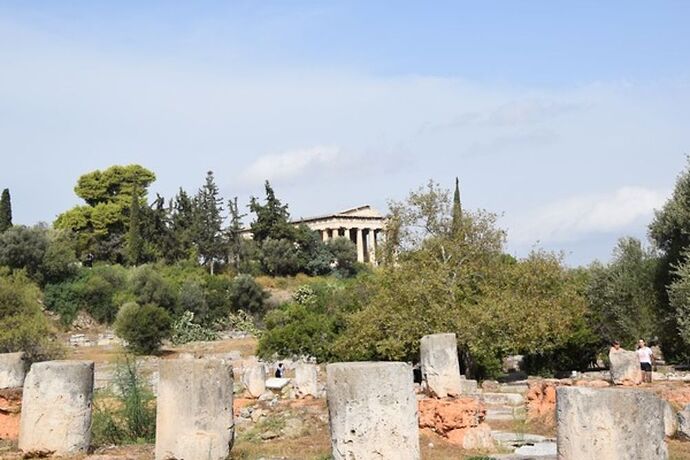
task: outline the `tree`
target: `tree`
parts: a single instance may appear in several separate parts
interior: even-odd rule
[[[214,271],[214,265],[217,260],[225,257],[225,244],[221,227],[223,221],[222,214],[222,199],[219,195],[218,188],[215,183],[213,172],[209,171],[206,177],[206,181],[204,185],[198,192],[194,200],[195,214],[194,239],[203,265],[208,267],[212,275]]]
[[[301,270],[301,260],[299,248],[293,241],[286,239],[275,240],[271,238],[267,238],[261,245],[261,265],[264,273],[274,276],[278,276],[295,275]]]
[[[397,203],[392,211],[401,223],[397,262],[375,272],[370,281],[372,293],[366,306],[348,316],[346,328],[333,347],[338,359],[368,360],[372,359],[417,361],[419,351],[419,340],[423,335],[442,332],[456,332],[464,366],[471,373],[492,373],[499,369],[501,356],[512,353],[525,353],[554,349],[567,342],[576,321],[584,314],[585,304],[576,284],[557,256],[537,251],[525,260],[515,262],[503,254],[505,233],[495,225],[496,216],[482,212],[463,212],[461,222],[462,239],[454,238],[449,230],[452,219],[449,194],[431,182],[426,188],[412,193],[405,203]]]
[[[175,262],[181,260],[193,258],[197,254],[194,243],[195,217],[195,210],[194,201],[184,190],[180,188],[178,193],[170,203],[169,207],[170,223],[169,227],[170,231],[163,243],[163,252],[165,259],[169,262]]]
[[[123,245],[129,225],[129,209],[135,191],[145,196],[149,185],[156,179],[154,173],[137,164],[127,166],[112,166],[102,171],[98,170],[82,175],[78,180],[75,193],[85,201],[85,205],[77,206],[59,215],[54,223],[55,228],[71,231],[77,235],[77,253],[81,256],[91,253],[97,258],[114,262],[122,262],[125,258],[126,249]]]
[[[331,255],[331,259],[335,270],[343,277],[354,275],[357,270],[357,252],[356,245],[347,238],[337,238],[329,241],[326,246]]]
[[[129,215],[129,227],[127,245],[127,256],[128,260],[131,265],[136,265],[141,262],[143,253],[143,246],[144,242],[142,238],[141,230],[140,211],[140,200],[138,192],[135,189],[132,194]]]
[[[676,270],[685,264],[690,246],[690,158],[688,158],[688,167],[678,176],[672,197],[665,203],[662,209],[655,212],[655,216],[649,227],[649,234],[656,247],[661,253],[656,283],[659,310],[658,315],[662,339],[662,346],[666,358],[678,359],[690,353],[690,348],[686,347],[684,342],[679,335],[679,319],[677,315],[678,311],[670,302],[667,288],[678,280],[682,271]]]
[[[46,228],[38,226],[34,227],[18,226],[13,226],[0,235],[0,264],[15,270],[20,269],[25,269],[28,275],[37,281],[41,281],[41,267],[47,250],[49,245],[48,232]]]
[[[228,204],[230,218],[230,222],[227,230],[229,246],[229,256],[236,271],[239,273],[241,268],[242,259],[245,251],[243,251],[242,220],[246,215],[239,212],[237,196],[234,199],[229,201]]]
[[[273,189],[268,181],[265,182],[265,191],[266,197],[264,205],[261,205],[256,197],[251,197],[249,208],[256,215],[255,219],[251,224],[251,229],[254,240],[260,243],[269,238],[276,240],[284,239],[291,240],[294,238],[294,229],[289,220],[288,205],[283,205],[280,200],[276,197]]]
[[[453,199],[452,216],[451,231],[454,236],[457,236],[461,228],[462,224],[462,211],[460,197],[459,180],[456,176],[455,189]]]
[[[651,339],[658,333],[656,316],[657,308],[657,293],[655,289],[655,279],[659,265],[659,260],[653,252],[644,248],[639,240],[632,238],[623,238],[619,240],[610,263],[606,265],[595,263],[589,268],[589,279],[586,290],[586,295],[590,309],[590,321],[592,329],[598,336],[602,346],[618,340],[625,346],[632,347],[639,338]]]
[[[12,216],[11,199],[9,189],[5,188],[2,192],[2,194],[0,197],[0,233],[5,231],[12,226]]]

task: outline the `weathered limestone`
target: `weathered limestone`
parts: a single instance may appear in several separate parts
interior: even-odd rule
[[[670,437],[674,436],[678,429],[678,417],[675,411],[669,402],[664,400],[663,402],[664,416],[664,424],[665,436]]]
[[[620,350],[610,352],[609,354],[611,377],[614,384],[621,385],[636,385],[641,383],[642,377],[639,360],[636,353],[632,351]]]
[[[327,366],[327,392],[331,435],[332,453],[334,460],[376,459],[419,460],[420,456],[417,405],[413,384],[412,369],[408,364],[397,362],[355,362],[331,364]]]
[[[23,358],[24,354],[21,352],[16,353],[10,353],[0,354],[0,389],[11,388],[18,388],[23,386],[25,377],[25,364]]]
[[[311,396],[315,398],[319,396],[318,383],[318,373],[319,369],[317,364],[299,363],[295,369],[295,374],[294,385],[299,397]]]
[[[421,363],[421,370],[423,378],[426,382],[429,393],[439,398],[443,398],[449,396],[457,396],[461,394],[461,378],[457,353],[457,346],[456,335],[453,333],[435,334],[422,337],[420,344]]]
[[[232,366],[228,361],[217,359],[176,360],[161,360],[157,407],[156,443],[155,460],[179,459],[190,460],[224,460],[229,456],[234,436]]]
[[[668,458],[667,446],[664,440],[664,408],[662,400],[652,393],[641,390],[625,389],[599,389],[583,387],[562,387],[557,388],[558,456],[559,460],[663,460]]]
[[[33,364],[24,383],[20,426],[19,449],[27,453],[54,453],[58,455],[66,455],[86,452],[89,446],[91,437],[91,421],[94,375],[94,363],[82,361],[47,361]]]
[[[460,379],[460,389],[462,395],[473,395],[478,394],[479,390],[478,389],[478,383],[476,380],[464,379]]]
[[[248,392],[252,397],[257,398],[263,394],[266,390],[266,368],[265,364],[260,363],[256,364],[250,364],[244,367],[241,378],[242,383]]]
[[[684,410],[679,411],[677,415],[677,431],[676,433],[679,438],[686,440],[690,440],[690,405],[688,405],[682,409]]]

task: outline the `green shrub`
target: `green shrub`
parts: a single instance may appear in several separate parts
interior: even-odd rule
[[[176,297],[173,288],[170,283],[163,278],[151,265],[144,265],[135,269],[130,280],[131,290],[135,297],[137,303],[142,305],[147,304],[153,304],[161,307],[171,313],[175,311],[176,305]]]
[[[331,240],[327,243],[327,247],[332,255],[335,266],[335,269],[340,275],[345,277],[354,275],[357,271],[357,252],[356,245],[347,238],[337,238]]]
[[[237,313],[230,313],[227,317],[222,320],[219,320],[216,324],[219,329],[221,328],[230,329],[235,331],[239,331],[251,334],[258,338],[262,335],[262,331],[257,327],[252,316],[243,310],[239,310]]]
[[[155,440],[156,413],[154,395],[145,383],[133,359],[128,357],[124,362],[118,365],[115,375],[115,394],[104,394],[94,402],[92,429],[93,438],[92,442],[95,446],[114,445],[129,443],[149,443]]]
[[[239,275],[232,281],[232,289],[230,295],[231,304],[235,310],[243,310],[254,314],[263,312],[268,295],[260,285],[249,275]]]
[[[261,244],[261,260],[262,270],[266,273],[275,276],[280,276],[293,275],[297,273],[301,270],[301,258],[300,251],[294,242],[287,239],[282,239],[276,240],[269,238]]]
[[[206,321],[208,316],[209,310],[206,298],[206,293],[203,287],[198,283],[191,280],[187,280],[180,286],[178,298],[178,308],[184,312],[191,312],[196,319],[196,321],[202,323]]]
[[[233,282],[225,276],[214,276],[208,275],[205,287],[205,294],[208,307],[207,324],[211,324],[227,316],[232,311],[233,305]]]
[[[310,356],[315,358],[319,361],[328,361],[331,356],[331,345],[339,333],[340,321],[338,316],[325,313],[312,308],[295,303],[284,305],[268,313],[265,318],[266,328],[260,339],[258,353],[260,357],[267,359],[274,357],[285,358],[295,356]]]
[[[169,337],[171,330],[171,320],[170,316],[166,310],[155,305],[147,304],[141,306],[134,302],[130,302],[122,306],[117,316],[115,323],[115,330],[117,335],[128,342],[128,348],[134,352],[140,354],[151,354],[157,351],[160,347],[163,339]]]
[[[0,353],[24,351],[31,362],[52,359],[61,356],[63,349],[53,340],[54,335],[49,323],[44,315],[38,302],[40,298],[40,290],[21,271],[10,275],[6,272],[0,272]]]
[[[194,322],[194,313],[190,311],[185,311],[181,316],[172,323],[172,329],[171,340],[173,344],[178,345],[196,341],[207,341],[216,340],[218,337],[217,333],[210,329]]]
[[[66,326],[70,325],[74,320],[81,307],[80,284],[73,282],[63,282],[56,284],[48,284],[44,289],[44,303],[49,310],[59,314],[61,323]]]
[[[126,271],[122,266],[104,265],[97,265],[93,269],[87,270],[83,281],[78,286],[79,297],[84,308],[93,318],[100,322],[108,323],[112,323],[117,315],[119,303],[117,297],[125,289],[126,279]]]

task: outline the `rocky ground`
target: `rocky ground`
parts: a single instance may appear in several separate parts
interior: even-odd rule
[[[419,395],[421,458],[428,459],[498,458],[509,459],[555,459],[555,390],[559,385],[610,386],[599,375],[593,374],[575,379],[524,379],[510,383],[484,382],[474,397],[452,400],[428,400]],[[236,427],[236,436],[232,459],[330,459],[328,415],[325,399],[295,399],[289,388],[270,397],[248,398],[240,384],[236,389],[234,408]],[[157,382],[157,361],[178,356],[184,353],[200,356],[216,355],[231,358],[239,369],[246,362],[254,362],[256,342],[251,336],[201,343],[166,349],[160,357],[140,359],[140,367],[155,389]],[[122,357],[122,347],[102,330],[78,339],[80,343],[70,347],[70,358],[96,361],[96,383],[98,388],[106,388],[111,381],[117,361]],[[0,459],[18,459],[23,457],[16,451],[21,393],[16,391],[4,391],[0,396]],[[690,403],[690,377],[677,376],[640,387],[656,393],[679,411]],[[101,446],[83,459],[98,460],[153,459],[153,445]],[[669,445],[672,460],[690,459],[690,442],[671,438]],[[292,363],[286,362],[289,376]]]

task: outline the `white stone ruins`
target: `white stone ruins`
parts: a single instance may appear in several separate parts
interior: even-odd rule
[[[664,438],[665,430],[663,401],[654,394],[643,390],[607,388],[599,389],[583,387],[562,387],[557,388],[557,422],[558,426],[557,447],[559,460],[664,460],[668,458],[667,447]]]
[[[450,396],[459,396],[462,392],[462,385],[458,357],[456,336],[453,332],[423,336],[420,342],[420,361],[422,376],[427,386],[427,391],[432,395],[439,398],[444,398]]]
[[[327,394],[331,435],[332,455],[334,460],[372,459],[420,460],[420,454],[417,403],[413,385],[412,369],[409,364],[398,362],[350,362],[327,365]]]
[[[222,460],[228,458],[234,437],[233,400],[233,381],[231,364],[226,360],[205,358],[192,360],[186,359],[162,360],[159,365],[160,378],[158,390],[155,460],[179,459],[190,460]]]
[[[68,455],[87,452],[90,444],[94,373],[94,363],[83,361],[50,361],[33,363],[24,383],[18,448],[26,453]]]
[[[20,352],[15,353],[10,353],[0,354],[0,389],[22,387],[25,377],[25,370],[24,353]]]

